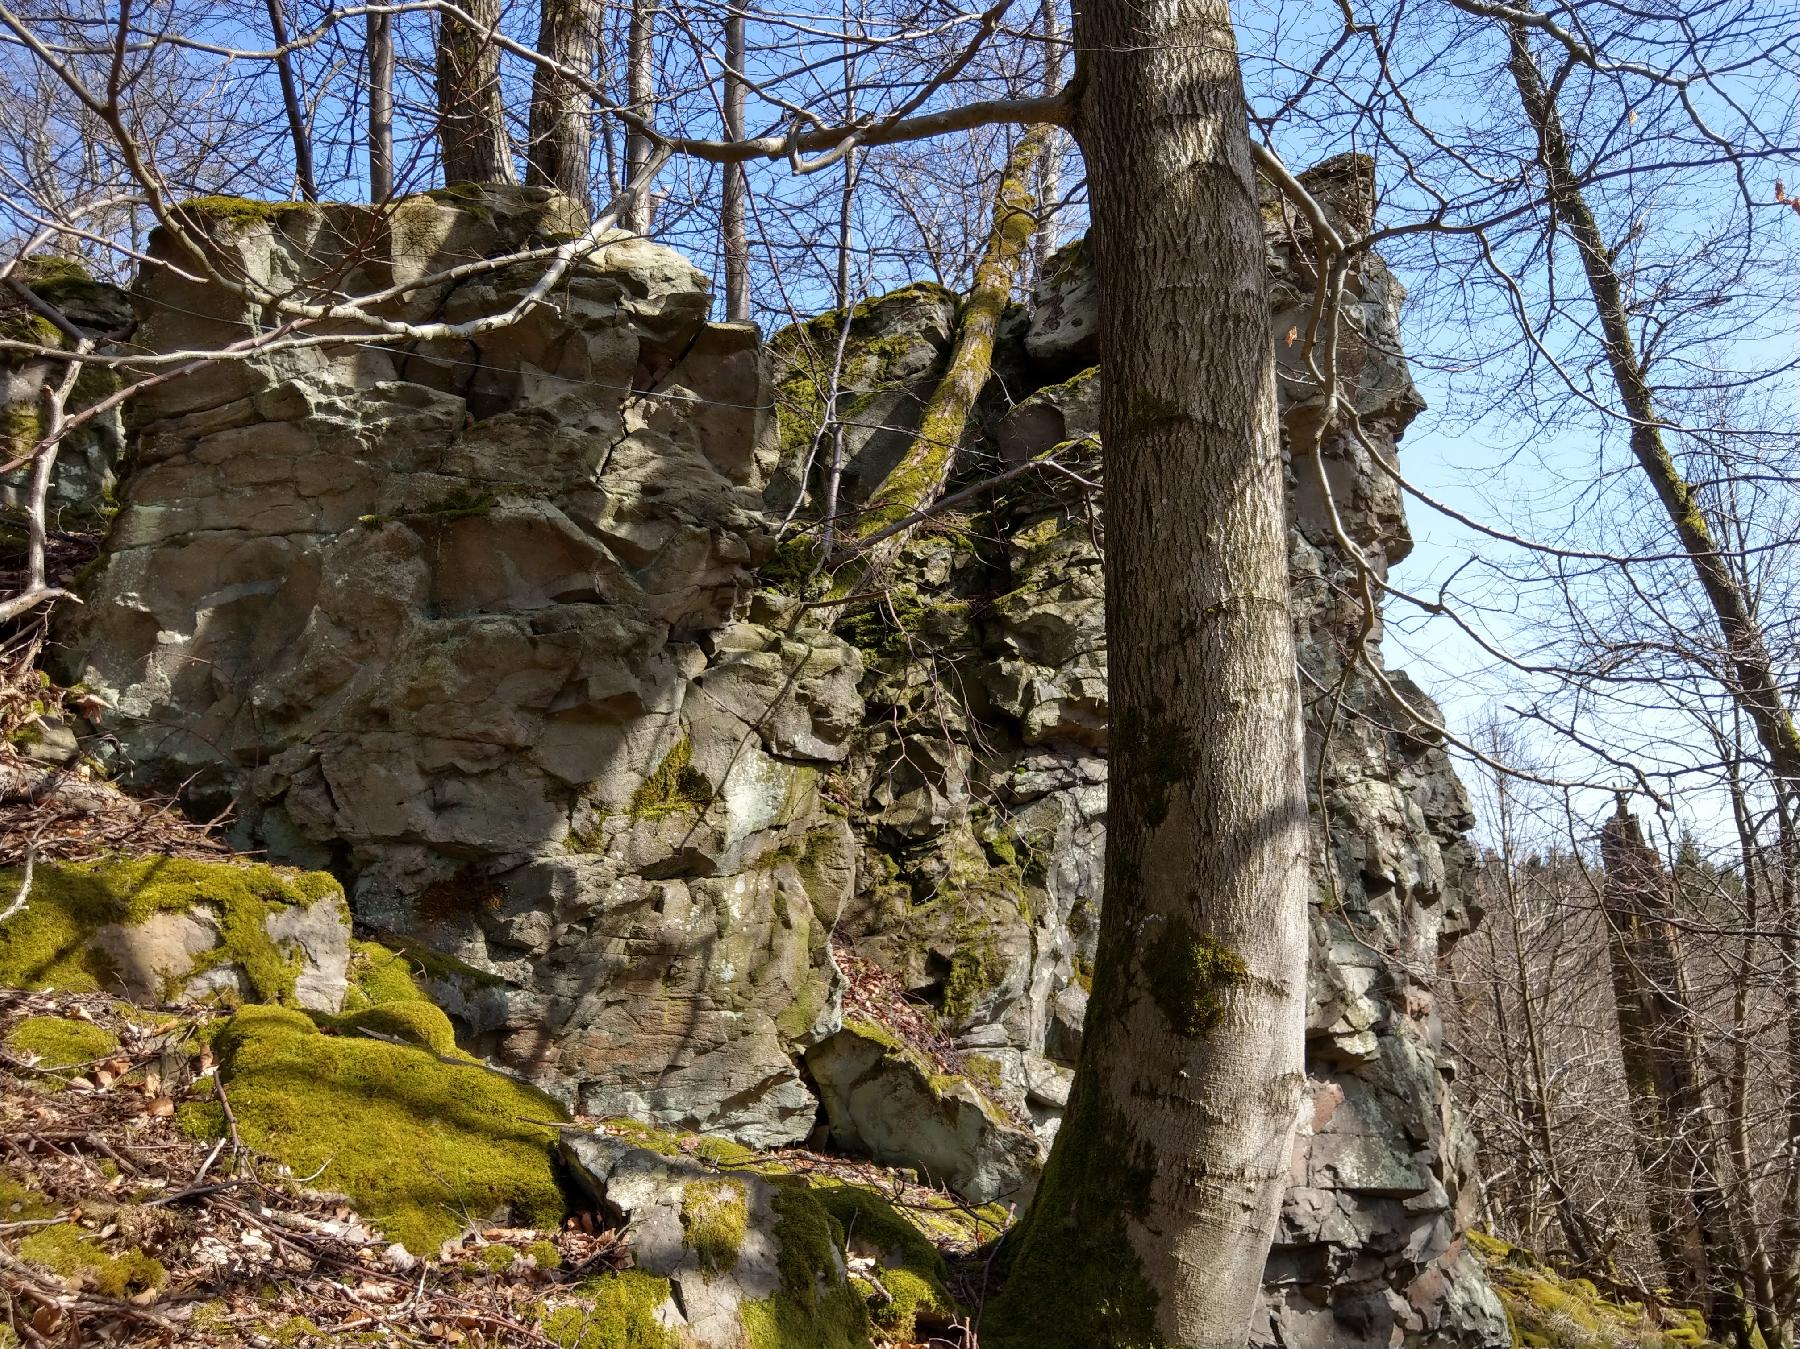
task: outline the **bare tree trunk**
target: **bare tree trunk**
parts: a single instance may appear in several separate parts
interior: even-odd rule
[[[366,19],[368,72],[369,159],[369,189],[371,202],[380,203],[391,198],[394,189],[393,118],[394,48],[392,30],[392,16],[387,14],[369,14]]]
[[[291,55],[285,51],[288,38],[282,0],[266,0],[275,47],[279,52],[275,64],[295,155],[296,179],[303,200],[313,202],[319,198],[313,167],[310,139],[293,69]]]
[[[1052,130],[1049,142],[1040,160],[1037,196],[1040,204],[1037,236],[1034,244],[1033,275],[1041,277],[1046,261],[1057,244],[1057,200],[1060,189],[1060,166],[1063,143],[1060,131]],[[1043,92],[1048,95],[1059,93],[1065,81],[1065,40],[1062,30],[1057,0],[1040,0],[1040,22],[1043,30],[1044,84]]]
[[[632,0],[627,43],[627,101],[631,111],[646,123],[653,123],[655,107],[654,67],[654,32],[658,6],[655,0]],[[620,226],[634,233],[649,235],[653,226],[654,203],[647,185],[627,206],[621,215]],[[651,153],[652,146],[648,137],[634,130],[627,133],[624,182],[636,182]]]
[[[1509,25],[1510,71],[1539,144],[1539,159],[1556,216],[1577,244],[1604,337],[1606,358],[1630,425],[1630,449],[1654,489],[1693,566],[1722,632],[1730,674],[1727,687],[1753,724],[1784,796],[1800,790],[1800,736],[1776,678],[1764,635],[1753,606],[1713,540],[1713,530],[1693,486],[1684,477],[1664,439],[1651,388],[1638,355],[1622,285],[1611,252],[1581,188],[1557,105],[1531,54],[1528,30],[1516,21]]]
[[[1247,1335],[1285,1182],[1303,1080],[1309,845],[1289,585],[1283,478],[1269,337],[1264,252],[1242,89],[1226,0],[1094,0],[1077,11],[1076,46],[1085,64],[1076,131],[1088,163],[1101,302],[1108,654],[1112,730],[1105,905],[1082,1051],[1064,1124],[1014,1250],[1010,1278],[982,1335],[984,1346],[1242,1346]]]
[[[591,210],[590,177],[594,107],[591,95],[542,66],[535,70],[530,114],[526,180],[531,185],[554,187]],[[596,71],[600,15],[598,0],[541,0],[538,50],[564,67],[591,78]]]
[[[959,313],[956,336],[944,373],[922,413],[918,430],[909,448],[871,495],[853,528],[845,532],[842,552],[846,560],[834,579],[833,595],[840,598],[861,591],[863,578],[876,574],[905,541],[905,522],[938,498],[951,474],[971,411],[991,375],[993,347],[1000,320],[1012,296],[1014,282],[1036,232],[1036,167],[1051,128],[1036,125],[1025,132],[1009,155],[994,197],[993,217],[985,249]],[[823,618],[834,621],[837,610],[826,609]]]
[[[751,314],[749,288],[749,253],[746,229],[746,203],[747,181],[743,165],[737,163],[723,165],[723,189],[721,212],[725,284],[725,319],[730,322],[749,322]],[[725,21],[725,58],[728,69],[724,84],[723,121],[726,140],[738,140],[744,137],[745,84],[740,77],[746,58],[746,20],[741,0],[733,0]]]
[[[499,79],[499,47],[490,39],[500,19],[500,0],[465,0],[462,7],[474,21],[474,28],[449,14],[441,17],[437,48],[438,133],[442,150],[444,183],[510,183],[515,181],[507,140]]]

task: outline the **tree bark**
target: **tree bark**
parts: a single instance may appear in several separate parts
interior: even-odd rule
[[[279,53],[275,63],[295,156],[296,180],[302,199],[309,202],[317,201],[318,193],[314,173],[310,140],[290,54],[283,50],[288,42],[287,29],[282,0],[266,0],[273,39]]]
[[[368,78],[369,147],[368,151],[370,202],[381,203],[389,200],[393,193],[393,107],[394,51],[391,14],[369,14],[366,18]]]
[[[499,47],[489,39],[500,19],[500,0],[465,0],[463,7],[474,21],[474,27],[448,15],[441,17],[437,48],[438,133],[442,152],[444,183],[510,183],[515,181],[506,134],[499,78]]]
[[[1601,849],[1605,878],[1602,900],[1608,925],[1622,1061],[1653,1234],[1668,1279],[1680,1298],[1702,1308],[1716,1337],[1725,1338],[1742,1318],[1734,1272],[1743,1263],[1735,1258],[1729,1226],[1729,1208],[1719,1181],[1721,1153],[1704,1091],[1699,1028],[1692,1006],[1678,935],[1670,920],[1669,880],[1657,855],[1644,841],[1637,822],[1621,804],[1601,832]]]
[[[594,113],[592,96],[544,67],[536,68],[530,113],[526,181],[530,185],[554,187],[591,210],[590,167]],[[593,77],[597,62],[600,15],[598,0],[541,0],[538,50],[564,67]]]
[[[1309,887],[1302,745],[1290,614],[1286,523],[1258,201],[1229,11],[1225,0],[1095,0],[1078,11],[1075,39],[1083,61],[1075,132],[1087,158],[1101,305],[1108,652],[1112,731],[1106,889],[1095,978],[1074,1089],[1041,1186],[1012,1251],[1010,1279],[982,1332],[984,1345],[1184,1346],[1233,1349],[1245,1343],[1283,1190],[1301,1091]]]
[[[654,122],[654,30],[658,7],[655,0],[632,0],[627,41],[627,100],[631,111],[646,122]],[[653,226],[653,200],[646,186],[634,196],[621,214],[620,224],[625,230],[648,236]],[[648,161],[652,147],[650,139],[637,130],[627,132],[624,176],[626,183],[635,182]]]
[[[887,532],[936,500],[951,475],[971,410],[991,376],[993,348],[1000,320],[1011,300],[1014,282],[1035,236],[1037,167],[1052,128],[1038,125],[1027,130],[1007,158],[995,196],[991,229],[969,292],[960,309],[955,340],[944,373],[922,413],[918,430],[908,449],[873,492],[853,528],[845,532],[843,552],[848,558],[834,580],[834,595],[848,595],[860,590],[862,579],[876,573],[903,544],[906,532]]]
[[[1622,283],[1606,241],[1583,193],[1556,102],[1532,56],[1527,29],[1517,22],[1509,24],[1510,72],[1539,145],[1539,159],[1557,217],[1577,245],[1602,330],[1605,355],[1631,429],[1630,449],[1653,487],[1697,575],[1724,638],[1728,689],[1753,725],[1783,795],[1800,790],[1800,735],[1776,678],[1764,635],[1751,602],[1713,541],[1713,531],[1693,486],[1686,480],[1665,441],[1652,390],[1638,354]]]
[[[723,182],[721,217],[725,288],[725,316],[728,322],[749,322],[751,315],[749,288],[749,254],[746,225],[747,181],[743,164],[733,163],[722,166]],[[741,0],[733,0],[725,22],[725,58],[728,69],[724,83],[723,122],[725,139],[735,141],[744,138],[745,85],[736,72],[743,72],[746,55],[746,22]]]

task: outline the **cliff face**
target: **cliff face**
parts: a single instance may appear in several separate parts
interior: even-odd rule
[[[603,248],[521,325],[463,344],[319,348],[171,382],[138,405],[125,503],[68,639],[72,672],[108,700],[122,768],[236,805],[242,842],[348,877],[359,921],[422,943],[434,992],[470,1044],[580,1107],[772,1145],[814,1135],[943,1177],[972,1198],[1025,1197],[1060,1112],[1080,1036],[1103,872],[1107,720],[1091,279],[1076,248],[1059,257],[1031,307],[1010,317],[966,473],[969,481],[1062,444],[1056,469],[1029,471],[916,536],[877,597],[822,631],[801,550],[773,542],[783,517],[818,513],[795,489],[807,457],[830,458],[823,392],[844,316],[818,318],[761,346],[750,328],[708,323],[705,278],[668,250],[625,240]],[[1357,584],[1305,472],[1293,488],[1295,614],[1310,712],[1312,768],[1323,791],[1308,1052],[1312,1088],[1256,1338],[1266,1344],[1505,1344],[1505,1321],[1460,1238],[1468,1157],[1445,1092],[1429,978],[1442,944],[1460,932],[1467,806],[1446,757],[1344,663],[1364,624]],[[557,198],[520,190],[404,204],[390,223],[358,207],[222,215],[209,228],[234,263],[266,282],[342,273],[347,291],[390,285],[570,225]],[[847,502],[867,494],[897,456],[948,343],[956,298],[918,285],[851,314],[838,406]],[[1373,447],[1387,452],[1419,405],[1397,347],[1397,287],[1374,259],[1358,275],[1350,372]],[[1363,446],[1328,441],[1325,460],[1344,528],[1383,566],[1408,546],[1397,491]],[[154,273],[142,287],[143,341],[159,351],[238,337],[255,317],[229,295]],[[1268,234],[1285,420],[1297,438],[1318,404],[1282,339],[1309,302],[1302,238],[1272,207]],[[395,311],[460,319],[501,308],[533,279],[520,269],[410,295]],[[928,1021],[903,1011],[902,991],[934,1007]]]

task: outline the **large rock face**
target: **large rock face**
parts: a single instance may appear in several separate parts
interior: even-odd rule
[[[166,386],[138,413],[138,468],[72,642],[79,676],[113,703],[106,723],[130,771],[237,796],[245,841],[350,876],[357,916],[452,956],[430,975],[468,1043],[583,1107],[773,1145],[815,1129],[992,1194],[1028,1192],[1031,1146],[1054,1135],[1078,1047],[1102,894],[1107,724],[1093,307],[1095,285],[1077,246],[1050,266],[1034,305],[1003,325],[994,381],[963,463],[971,479],[1058,446],[1062,470],[1028,474],[913,539],[872,603],[820,630],[803,546],[770,547],[782,518],[819,514],[802,485],[828,411],[846,426],[844,499],[866,496],[899,451],[953,329],[955,297],[915,286],[850,315],[845,384],[830,410],[820,373],[834,361],[842,315],[789,329],[762,351],[750,329],[709,324],[703,278],[666,249],[620,243],[600,251],[521,325],[465,344],[315,349]],[[1502,1345],[1506,1323],[1459,1238],[1469,1196],[1467,1144],[1448,1108],[1429,978],[1442,944],[1459,933],[1468,806],[1446,758],[1363,673],[1343,674],[1365,616],[1311,464],[1292,475],[1295,617],[1310,711],[1312,768],[1323,785],[1308,1050],[1311,1089],[1255,1339],[1268,1345]],[[420,275],[568,225],[555,197],[495,191],[476,203],[414,199],[388,225],[359,207],[220,218],[210,232],[240,267],[286,282],[342,264],[352,289]],[[1387,454],[1419,404],[1398,349],[1398,286],[1373,258],[1356,275],[1345,365],[1373,449]],[[1409,546],[1396,487],[1362,445],[1331,436],[1322,457],[1343,529],[1382,568]],[[1273,325],[1289,440],[1304,445],[1320,400],[1280,336],[1305,319],[1304,230],[1269,209]],[[840,1017],[841,965],[871,970],[930,1006],[942,1043],[930,1060]],[[202,342],[249,318],[230,297],[155,274],[144,287],[152,346]],[[464,318],[506,305],[531,275],[505,271],[396,300],[397,311]]]

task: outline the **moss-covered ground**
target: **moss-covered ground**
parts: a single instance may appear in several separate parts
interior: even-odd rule
[[[554,1227],[565,1207],[551,1159],[560,1108],[549,1098],[456,1051],[448,1020],[426,1003],[396,1003],[337,1019],[325,1029],[300,1012],[277,1007],[247,1006],[229,1021],[217,1040],[221,1078],[243,1142],[303,1175],[317,1174],[316,1184],[344,1191],[362,1214],[415,1253],[429,1254],[466,1227],[506,1213],[516,1222]],[[200,1104],[187,1111],[186,1127],[201,1134],[219,1134],[225,1126],[221,1106]],[[410,1043],[372,1038],[359,1032],[378,1026]]]
[[[64,1080],[56,1070],[80,1068],[105,1058],[119,1046],[118,1037],[108,1030],[89,1021],[55,1016],[27,1017],[12,1027],[5,1036],[4,1045],[9,1052],[24,1059],[34,1070],[57,1082]]]
[[[1607,1296],[1589,1279],[1568,1275],[1526,1250],[1476,1231],[1468,1237],[1506,1311],[1516,1344],[1524,1349],[1720,1349],[1707,1337],[1704,1319],[1692,1309],[1649,1307],[1639,1302]]]

